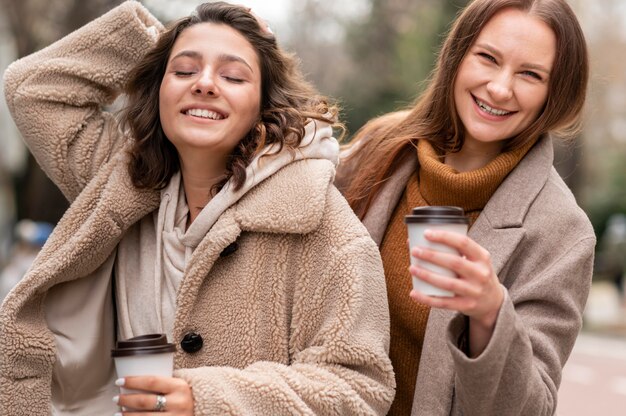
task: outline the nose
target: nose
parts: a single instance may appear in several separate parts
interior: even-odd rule
[[[219,95],[219,88],[215,82],[214,75],[208,68],[200,72],[198,77],[194,83],[192,87],[193,93],[200,95],[217,96]]]
[[[500,72],[497,76],[493,77],[493,78],[487,85],[487,91],[495,101],[506,101],[512,98],[513,94],[513,76],[510,74],[504,72]]]

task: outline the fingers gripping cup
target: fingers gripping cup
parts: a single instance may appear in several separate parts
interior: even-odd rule
[[[405,222],[408,228],[409,242],[410,248],[417,246],[452,254],[459,254],[457,250],[446,245],[431,242],[424,237],[424,231],[427,229],[434,229],[450,231],[466,235],[467,233],[469,221],[462,208],[450,206],[427,206],[414,208],[410,215],[405,216]],[[413,276],[413,289],[432,296],[453,297],[453,293],[433,286]],[[421,267],[443,276],[454,278],[458,277],[453,271],[419,259],[410,256],[410,263]]]
[[[116,348],[112,350],[112,356],[114,360],[117,374],[119,378],[130,376],[142,376],[146,375],[171,377],[173,373],[173,360],[176,349],[174,344],[168,343],[165,334],[147,334],[116,343]],[[134,390],[122,388],[120,393],[124,394],[141,393]]]

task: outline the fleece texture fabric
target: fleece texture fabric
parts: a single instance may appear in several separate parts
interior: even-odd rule
[[[490,252],[493,267],[505,289],[505,299],[499,313],[491,340],[482,354],[475,358],[469,358],[460,347],[467,331],[467,318],[460,313],[439,309],[430,309],[419,365],[411,415],[416,416],[469,416],[526,415],[549,416],[556,412],[557,392],[561,379],[561,374],[582,324],[582,313],[591,284],[595,239],[593,229],[586,215],[577,205],[574,197],[553,167],[553,145],[549,135],[539,139],[495,191],[467,234]],[[378,195],[362,221],[379,246],[394,210],[412,174],[420,168],[416,155],[399,166]],[[363,169],[357,158],[340,162],[336,180],[340,189],[345,188],[355,169]]]
[[[192,224],[187,228],[187,218],[189,211],[184,193],[181,173],[177,172],[161,192],[161,200],[158,215],[145,217],[145,222],[126,235],[119,245],[118,254],[123,261],[116,262],[115,274],[118,278],[118,299],[123,300],[117,303],[118,321],[124,323],[119,329],[120,338],[127,339],[141,334],[164,333],[172,340],[178,290],[193,252],[223,212],[239,200],[257,185],[291,163],[307,159],[327,159],[335,165],[338,161],[339,144],[332,136],[332,127],[328,123],[313,119],[305,127],[305,134],[297,149],[279,149],[277,144],[266,146],[251,162],[246,169],[246,181],[236,192],[231,179],[206,205]],[[156,218],[156,239],[153,228]],[[151,298],[152,302],[146,302],[145,298]]]
[[[266,178],[221,213],[193,251],[178,290],[172,335],[175,345],[175,376],[187,380],[194,391],[195,415],[230,414],[385,414],[394,396],[394,377],[388,356],[389,320],[383,272],[377,247],[332,183],[336,167],[327,158],[310,158],[291,163]],[[163,28],[138,2],[129,1],[47,48],[13,64],[5,73],[5,89],[8,106],[27,144],[39,163],[72,203],[26,276],[8,295],[0,310],[0,415],[107,414],[116,408],[105,408],[105,400],[111,403],[114,374],[110,352],[115,340],[112,276],[120,242],[144,219],[155,215],[160,203],[160,192],[135,189],[128,176],[126,147],[131,139],[119,133],[115,117],[101,109],[116,98],[132,67],[154,43],[153,31]],[[200,335],[204,341],[201,350],[189,354],[179,344],[190,331]],[[84,342],[92,346],[86,350],[75,349]]]

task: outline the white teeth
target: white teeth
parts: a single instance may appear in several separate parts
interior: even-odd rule
[[[190,109],[185,112],[185,114],[189,115],[203,118],[207,118],[215,120],[220,120],[224,118],[221,114],[211,111],[204,109]]]
[[[474,98],[478,106],[486,112],[492,115],[501,116],[507,115],[513,112],[495,109],[489,106],[476,98]]]

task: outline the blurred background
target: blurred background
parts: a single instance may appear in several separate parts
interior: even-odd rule
[[[573,354],[565,368],[560,394],[558,415],[622,415],[626,406],[626,299],[624,292],[624,272],[626,261],[626,0],[569,0],[580,20],[587,37],[592,60],[592,78],[584,132],[572,142],[557,144],[555,165],[592,221],[598,240],[593,287],[585,313],[584,326]],[[267,20],[283,46],[297,54],[308,77],[324,94],[336,97],[343,109],[343,117],[351,135],[370,118],[409,104],[419,93],[432,67],[439,46],[451,21],[466,0],[237,0]],[[9,115],[4,100],[0,100],[0,300],[21,277],[67,206],[60,192],[50,183],[23,146]],[[120,0],[0,0],[0,73],[14,60],[42,48],[119,4]],[[143,4],[164,22],[188,14],[200,1],[172,0],[142,0]]]

